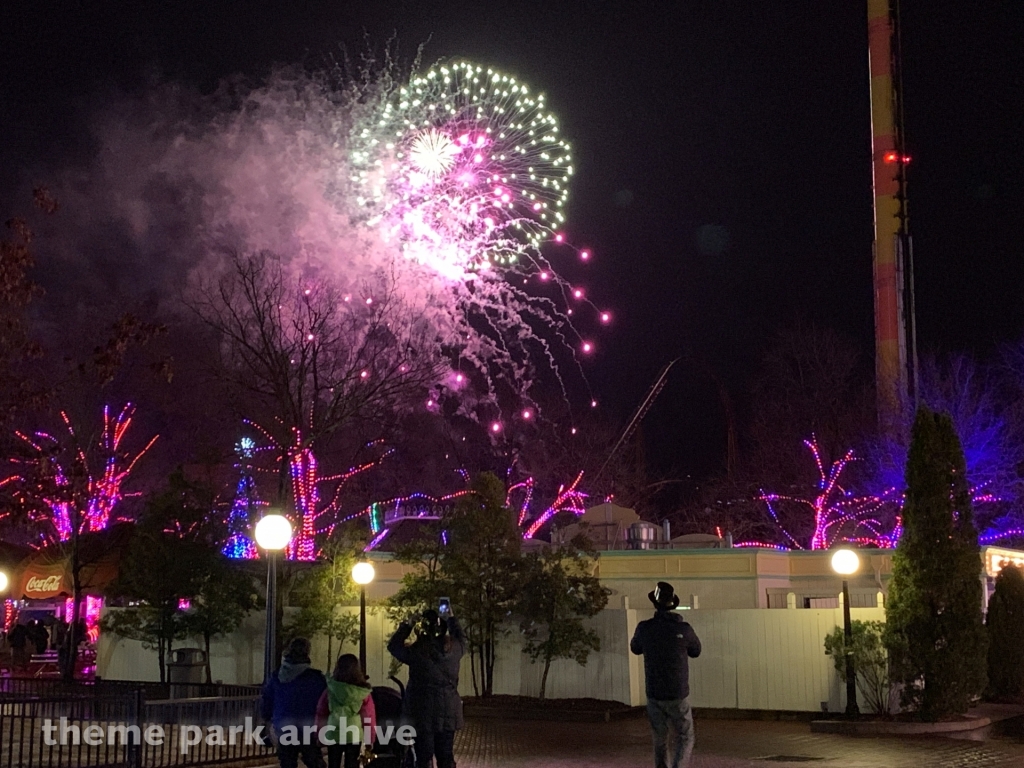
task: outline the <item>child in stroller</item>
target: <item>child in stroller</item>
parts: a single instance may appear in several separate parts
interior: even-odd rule
[[[413,752],[411,747],[401,745],[394,735],[399,727],[405,723],[402,714],[404,694],[404,684],[397,678],[393,676],[389,678],[398,687],[380,686],[373,687],[371,692],[376,712],[377,724],[382,733],[387,733],[390,726],[392,735],[387,744],[374,743],[372,755],[367,763],[367,768],[410,768],[414,765]]]

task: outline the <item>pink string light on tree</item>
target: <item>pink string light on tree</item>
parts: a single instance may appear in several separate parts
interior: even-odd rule
[[[308,445],[301,430],[294,428],[292,443],[286,448],[280,446],[271,434],[258,424],[247,420],[247,424],[260,432],[270,442],[270,447],[255,448],[255,452],[273,450],[278,454],[278,460],[286,463],[289,475],[294,509],[295,534],[286,550],[287,559],[311,561],[316,559],[318,538],[325,535],[329,536],[339,522],[343,488],[351,479],[378,466],[393,453],[393,449],[384,449],[376,459],[349,468],[346,472],[329,475],[321,475],[318,461],[312,446]],[[333,491],[328,502],[323,504],[321,489],[333,484]],[[377,440],[368,444],[367,448],[381,448],[384,441]]]
[[[891,491],[877,496],[858,496],[848,492],[840,483],[844,471],[856,458],[852,449],[826,468],[817,439],[813,437],[803,443],[812,454],[819,475],[818,492],[810,498],[762,492],[758,499],[765,502],[769,514],[789,545],[755,541],[739,542],[733,546],[822,550],[831,548],[838,540],[885,548],[894,547],[897,539],[898,519],[895,528],[887,528],[880,518],[886,507],[898,502]],[[814,528],[805,540],[792,533],[781,520],[778,509],[779,504],[793,504],[810,510]]]
[[[116,417],[112,417],[109,406],[104,407],[102,429],[95,448],[102,462],[102,470],[96,474],[92,471],[86,447],[78,443],[76,432],[66,411],[60,414],[68,435],[60,439],[46,432],[38,431],[30,435],[20,432],[14,433],[31,451],[29,458],[13,458],[11,462],[25,466],[25,471],[4,481],[21,485],[19,496],[24,500],[30,500],[46,509],[44,519],[54,530],[43,534],[48,541],[67,541],[76,527],[79,533],[105,530],[112,520],[117,506],[126,495],[123,486],[138,462],[149,450],[159,437],[155,436],[138,452],[134,454],[123,451],[122,442],[132,423],[135,407],[129,403],[124,406]],[[84,494],[76,488],[72,478],[84,478]]]
[[[577,489],[583,477],[584,471],[580,471],[572,483],[567,486],[560,486],[556,498],[540,516],[532,522],[523,535],[524,539],[529,540],[533,538],[544,524],[548,522],[555,514],[565,511],[570,512],[579,517],[585,512],[585,504],[586,494]]]

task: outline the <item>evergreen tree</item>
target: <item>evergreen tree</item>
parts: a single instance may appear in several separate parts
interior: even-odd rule
[[[985,688],[986,637],[982,619],[982,567],[962,449],[948,414],[935,413],[922,405],[915,418],[907,464],[905,504],[903,510],[903,533],[893,561],[893,576],[890,584],[885,641],[889,652],[894,681],[901,684],[903,704],[930,720],[967,711],[971,698]]]
[[[1024,695],[1024,573],[1019,567],[1005,566],[997,576],[994,592],[989,602],[986,624],[989,642],[988,661],[989,692],[993,697],[1019,699]]]

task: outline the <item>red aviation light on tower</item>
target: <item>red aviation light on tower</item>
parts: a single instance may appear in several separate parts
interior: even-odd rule
[[[898,152],[892,151],[884,153],[883,160],[886,164],[909,164],[911,161],[911,157],[907,155],[900,155]]]

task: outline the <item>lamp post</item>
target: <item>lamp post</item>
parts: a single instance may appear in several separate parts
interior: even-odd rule
[[[848,582],[847,577],[857,572],[860,565],[859,558],[856,552],[850,549],[841,549],[834,552],[831,559],[832,570],[843,577],[842,586],[846,664],[846,690],[847,696],[846,715],[855,716],[860,714],[857,702],[856,683],[856,673],[853,654],[851,611]]]
[[[269,680],[273,672],[276,659],[276,591],[277,571],[276,566],[278,553],[288,545],[292,537],[292,525],[285,516],[278,514],[267,514],[257,522],[254,533],[257,544],[266,551],[268,564],[267,585],[265,642],[264,681]]]
[[[366,561],[360,561],[353,566],[352,573],[353,581],[360,586],[360,624],[359,647],[359,661],[364,674],[366,674],[366,601],[365,595],[366,585],[372,582],[375,576],[375,570],[372,564]]]

